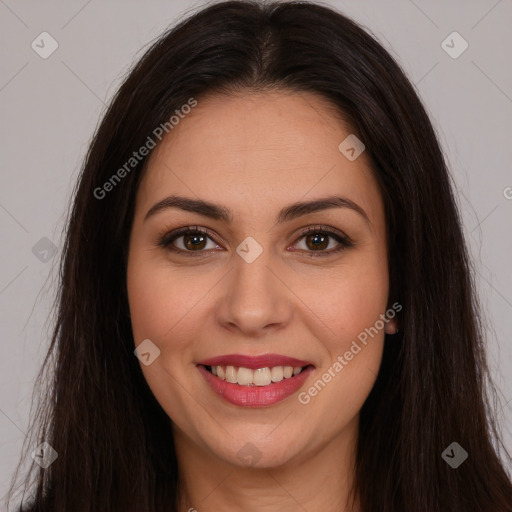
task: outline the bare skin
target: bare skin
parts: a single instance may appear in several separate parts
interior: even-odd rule
[[[381,360],[385,332],[394,333],[397,319],[389,320],[349,361],[343,357],[359,334],[376,322],[390,307],[384,209],[381,195],[365,152],[353,162],[346,158],[337,147],[351,132],[324,99],[309,93],[273,92],[201,97],[196,108],[179,123],[153,152],[138,192],[129,252],[127,283],[135,345],[148,338],[162,351],[150,366],[140,365],[150,388],[172,421],[181,481],[180,510],[216,510],[281,512],[360,511],[358,500],[349,504],[360,410],[375,381]],[[311,362],[315,367],[298,392],[271,406],[255,407],[236,406],[213,392],[196,365],[206,358],[233,353],[255,355],[274,353]],[[232,223],[176,208],[163,209],[145,219],[147,211],[170,194],[205,200],[228,207],[233,213]],[[323,209],[275,225],[277,213],[290,204],[329,196],[344,197],[357,204],[368,217],[349,207]],[[166,247],[158,245],[162,235],[186,226],[207,228],[211,234],[198,249],[182,234]],[[325,244],[314,244],[316,234],[301,235],[301,228],[328,226],[351,240],[353,244],[335,253],[341,242],[324,230]],[[235,250],[250,235],[263,252],[249,264]],[[318,392],[306,393],[330,369],[331,379]],[[238,453],[250,444],[250,464]],[[346,363],[341,371],[332,370],[341,355]]]

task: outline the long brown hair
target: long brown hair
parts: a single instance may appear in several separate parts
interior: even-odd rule
[[[46,440],[58,453],[58,459],[45,470],[34,464],[24,484],[34,487],[28,508],[34,512],[128,512],[175,511],[179,483],[170,420],[151,393],[135,356],[126,291],[126,256],[136,193],[147,156],[139,160],[103,198],[93,191],[103,186],[180,106],[207,93],[277,88],[318,93],[338,107],[364,144],[383,195],[388,233],[391,294],[403,307],[398,334],[386,340],[378,379],[361,411],[356,467],[357,489],[364,512],[512,511],[512,483],[499,457],[510,457],[500,440],[491,405],[495,394],[486,364],[482,328],[470,263],[449,175],[435,132],[416,92],[397,63],[367,31],[343,15],[321,4],[293,1],[270,3],[229,1],[206,6],[165,33],[136,64],[113,99],[93,139],[73,196],[61,266],[56,321],[50,347],[37,383],[46,390],[31,426],[36,438],[29,447]],[[455,441],[468,453],[468,459],[454,470],[441,455]],[[28,480],[36,469],[34,483]]]

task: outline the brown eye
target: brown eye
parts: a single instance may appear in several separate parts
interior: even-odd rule
[[[329,239],[332,238],[330,235],[326,235],[321,233],[314,233],[305,236],[306,244],[309,248],[313,250],[320,249],[326,249],[329,244]]]
[[[205,249],[206,242],[208,237],[201,233],[195,233],[191,234],[183,235],[183,245],[188,249],[194,250],[199,249]]]
[[[328,256],[341,251],[353,245],[349,238],[339,232],[327,227],[315,227],[315,228],[307,230],[301,234],[299,241],[303,240],[305,244],[305,248],[300,248],[298,249],[308,254],[308,256]]]
[[[214,249],[219,247],[219,246],[207,231],[199,227],[193,228],[188,227],[167,234],[163,236],[159,243],[160,246],[176,252],[191,253],[201,253],[208,249]],[[208,242],[210,242],[210,246],[208,246]]]
[[[160,239],[159,246],[174,252],[190,256],[199,256],[211,249],[221,249],[221,246],[215,240],[213,235],[207,230],[203,228],[190,226],[166,234]],[[293,248],[312,257],[321,256],[330,256],[354,245],[351,240],[340,232],[328,227],[315,227],[303,231],[296,244],[305,243],[305,247]]]

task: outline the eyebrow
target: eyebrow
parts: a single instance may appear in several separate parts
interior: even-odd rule
[[[144,221],[162,211],[171,208],[175,208],[194,213],[230,224],[233,222],[233,212],[227,207],[204,200],[200,199],[194,199],[176,195],[172,195],[163,199],[151,207],[145,215]],[[278,214],[275,220],[276,225],[287,222],[305,215],[333,208],[348,208],[360,214],[371,228],[371,223],[368,216],[362,207],[348,198],[334,196],[330,196],[310,201],[293,203],[283,208]]]

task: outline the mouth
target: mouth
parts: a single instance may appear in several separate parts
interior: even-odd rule
[[[211,366],[206,365],[204,368],[218,378],[224,381],[241,386],[247,386],[252,387],[257,386],[261,387],[270,385],[281,382],[285,379],[289,379],[300,374],[304,370],[313,365],[307,365],[303,367],[299,366],[283,366],[265,367],[254,369],[243,367],[215,365]]]
[[[273,405],[290,396],[300,389],[309,375],[315,370],[313,364],[293,358],[269,354],[255,357],[238,355],[222,356],[195,364],[210,387],[217,395],[234,405],[249,407],[259,407]]]

